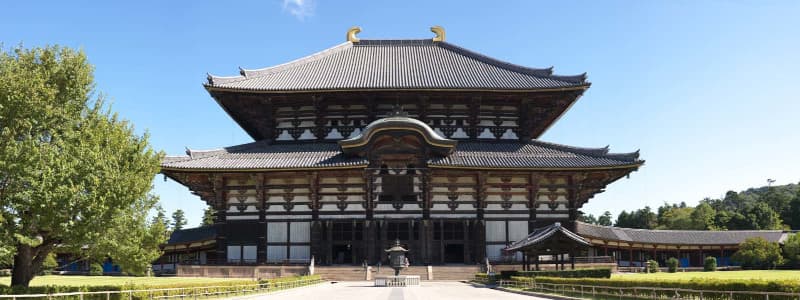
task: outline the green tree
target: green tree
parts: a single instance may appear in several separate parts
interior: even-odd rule
[[[788,220],[791,218],[790,211],[790,204],[793,199],[794,194],[793,196],[790,192],[785,186],[770,186],[765,190],[767,191],[760,196],[760,202],[765,203],[780,216],[782,220]]]
[[[680,207],[676,206],[663,210],[658,222],[658,229],[688,230],[697,229],[696,224],[692,218],[692,216],[694,209],[690,207]]]
[[[657,225],[657,215],[653,212],[649,206],[645,206],[645,208],[634,211],[628,213],[624,211],[620,213],[615,224],[616,227],[636,228],[645,229],[654,229]]]
[[[78,249],[83,245],[91,245],[114,227],[108,224],[133,216],[131,208],[136,206],[148,212],[150,207],[135,205],[150,192],[153,177],[158,172],[161,155],[149,147],[147,135],[137,136],[129,122],[120,119],[105,107],[103,99],[94,95],[93,67],[88,63],[84,54],[67,48],[53,47],[27,49],[17,47],[9,51],[0,51],[0,143],[0,240],[13,247],[14,257],[11,285],[28,287],[30,280],[41,270],[45,260],[57,244],[64,249]]]
[[[162,224],[165,229],[165,233],[169,230],[170,222],[167,218],[166,215],[166,211],[159,205],[158,204],[155,208],[156,213],[153,217],[151,221],[151,224],[159,223]]]
[[[748,229],[763,230],[778,229],[782,229],[782,221],[779,214],[772,209],[768,204],[760,202],[752,206],[747,212],[745,216],[747,219],[750,225]]]
[[[147,195],[132,204],[128,214],[116,216],[107,223],[109,229],[95,241],[91,244],[88,250],[88,256],[98,261],[109,257],[113,258],[115,264],[123,266],[124,272],[135,275],[144,275],[152,262],[163,254],[159,246],[167,240],[165,223],[158,221],[147,221],[148,209],[156,205],[158,198],[152,195]]]
[[[578,217],[578,221],[590,224],[597,224],[598,221],[597,221],[596,217],[592,214],[583,214],[582,211]]]
[[[800,267],[800,233],[796,233],[788,236],[788,237],[784,244],[783,248],[783,252],[786,259],[796,267]]]
[[[739,250],[733,254],[731,258],[734,262],[738,263],[746,267],[765,268],[773,268],[778,265],[783,263],[784,258],[781,255],[781,249],[777,242],[770,242],[760,236],[747,239],[739,245]]]
[[[790,201],[789,206],[788,218],[784,218],[784,222],[791,227],[791,229],[797,230],[800,229],[800,188],[798,188],[795,197]]]
[[[212,207],[208,206],[204,209],[204,212],[201,226],[209,226],[214,224],[215,222],[215,216],[216,212],[215,211]]]
[[[690,217],[693,224],[691,229],[702,230],[719,230],[715,223],[716,212],[712,206],[706,202],[702,202],[693,209]]]
[[[185,217],[185,213],[180,209],[177,209],[172,215],[172,226],[173,230],[181,230],[187,223],[187,221]]]
[[[612,215],[609,211],[605,211],[602,215],[598,217],[598,221],[597,223],[598,225],[607,226],[611,226],[613,225],[612,220]]]

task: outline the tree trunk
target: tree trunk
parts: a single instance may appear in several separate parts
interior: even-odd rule
[[[45,259],[53,249],[55,243],[47,238],[46,237],[41,245],[34,247],[23,244],[17,244],[17,253],[14,258],[14,263],[12,271],[11,286],[17,286],[28,287],[30,282],[41,269]]]
[[[22,244],[17,244],[17,252],[14,258],[11,281],[11,286],[21,286],[27,288],[34,275],[34,271],[32,267],[33,255],[33,250],[30,246]]]

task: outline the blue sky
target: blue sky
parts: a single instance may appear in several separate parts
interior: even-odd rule
[[[765,185],[768,177],[782,184],[800,181],[800,103],[796,89],[800,67],[800,2],[794,1],[436,1],[254,1],[233,3],[198,1],[63,1],[59,2],[15,1],[4,4],[0,25],[0,41],[7,47],[21,43],[28,47],[52,44],[83,48],[96,68],[97,89],[114,100],[113,109],[134,123],[140,132],[149,131],[153,146],[170,154],[182,154],[185,148],[206,149],[248,142],[250,138],[221,110],[202,87],[206,72],[218,75],[237,75],[238,67],[257,68],[279,64],[344,42],[346,29],[354,25],[362,26],[361,38],[430,38],[429,26],[443,25],[449,42],[513,63],[534,67],[554,66],[559,74],[588,73],[592,87],[541,139],[577,146],[611,146],[612,151],[625,152],[640,149],[646,165],[627,179],[619,180],[589,202],[583,209],[596,215],[608,210],[613,212],[682,201],[692,204],[705,197],[720,197],[725,191]],[[185,209],[191,225],[198,225],[204,204],[183,187],[158,175],[154,188],[166,210]]]

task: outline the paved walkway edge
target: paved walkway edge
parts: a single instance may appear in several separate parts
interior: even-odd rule
[[[467,282],[470,284],[476,286],[480,286],[500,291],[518,294],[522,295],[539,297],[557,300],[586,300],[583,298],[578,298],[559,295],[543,293],[526,291],[511,289],[498,286],[494,285],[489,285],[472,282]]]
[[[270,292],[261,293],[257,293],[243,296],[227,298],[222,298],[225,299],[241,300],[264,296],[266,295],[279,294],[283,292],[300,290],[303,289],[307,288],[314,287],[324,284],[331,284],[331,281],[321,281],[321,282],[314,284],[312,284],[295,288],[284,289]]]

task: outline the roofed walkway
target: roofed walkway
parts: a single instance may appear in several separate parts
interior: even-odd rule
[[[484,299],[500,300],[525,299],[530,300],[545,299],[492,290],[488,288],[482,288],[459,282],[423,282],[421,286],[400,288],[373,287],[371,282],[363,281],[359,282],[343,282],[332,284],[323,284],[311,287],[294,289],[283,292],[260,296],[248,297],[246,299],[270,299],[293,300],[349,300],[353,299],[400,300],[419,300],[432,299],[443,300],[454,299],[461,300]]]

